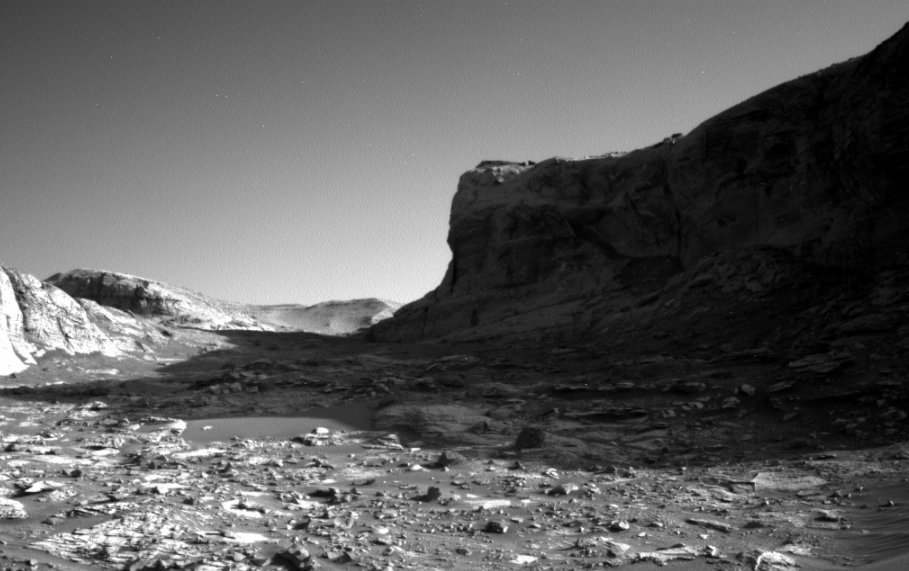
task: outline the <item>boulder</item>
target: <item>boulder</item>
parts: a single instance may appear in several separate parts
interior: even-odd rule
[[[577,336],[601,326],[605,315],[649,302],[673,276],[718,253],[772,249],[811,264],[845,270],[878,269],[906,262],[909,224],[909,74],[909,24],[870,53],[774,87],[705,121],[685,136],[672,137],[645,149],[576,160],[553,158],[537,164],[487,160],[461,176],[452,206],[448,241],[453,257],[439,287],[371,328],[375,340],[476,339],[512,336]]]
[[[213,330],[231,329],[307,331],[331,335],[345,335],[370,326],[393,315],[400,304],[375,298],[344,301],[333,301],[307,306],[294,304],[274,305],[258,305],[220,300],[177,286],[123,273],[82,269],[52,275],[47,281],[75,298],[87,300],[108,309],[124,312],[171,326],[183,326]],[[108,322],[123,321],[122,316]]]

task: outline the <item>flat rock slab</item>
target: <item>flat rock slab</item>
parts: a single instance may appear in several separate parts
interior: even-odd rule
[[[796,491],[818,487],[827,483],[824,479],[815,476],[767,472],[758,473],[752,481],[756,490]]]

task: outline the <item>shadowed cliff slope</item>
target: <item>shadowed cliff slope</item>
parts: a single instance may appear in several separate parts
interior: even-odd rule
[[[556,332],[560,335],[578,335],[599,327],[617,311],[633,311],[640,299],[660,290],[676,275],[676,282],[692,279],[719,254],[754,252],[761,261],[769,249],[784,255],[793,263],[850,271],[877,270],[906,263],[909,240],[909,56],[909,25],[866,55],[781,84],[707,120],[685,136],[674,136],[646,149],[577,160],[552,158],[539,164],[487,161],[462,176],[453,202],[448,240],[453,257],[441,286],[374,327],[371,334],[379,340],[411,340],[428,338],[469,339]]]

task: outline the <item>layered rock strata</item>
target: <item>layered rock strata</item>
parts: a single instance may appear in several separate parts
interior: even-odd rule
[[[346,301],[332,301],[308,306],[296,304],[272,305],[257,305],[219,300],[176,286],[127,274],[104,271],[78,269],[53,275],[47,280],[75,298],[91,301],[108,308],[132,313],[169,326],[185,326],[209,330],[232,329],[304,331],[333,335],[348,334],[390,317],[400,305],[396,303],[372,298]]]
[[[49,350],[61,350],[69,354],[100,353],[111,356],[119,355],[119,350],[114,341],[95,324],[80,304],[67,294],[50,284],[42,282],[33,276],[0,265],[0,375],[18,372],[35,363],[35,357]]]
[[[352,333],[391,317],[401,304],[395,302],[373,298],[344,301],[329,301],[309,306],[293,304],[279,305],[249,305],[243,309],[256,320],[283,330],[297,330],[332,335],[343,335]]]
[[[552,158],[539,164],[487,161],[461,176],[453,202],[448,240],[453,256],[440,287],[374,327],[371,334],[378,340],[471,339],[557,330],[563,335],[578,335],[597,327],[612,313],[635,307],[636,301],[664,287],[673,276],[694,270],[722,252],[778,251],[804,263],[845,270],[873,270],[907,263],[909,240],[909,73],[909,25],[870,53],[779,85],[709,119],[684,136],[676,135],[646,149],[577,160]]]
[[[145,317],[154,318],[166,324],[191,326],[206,329],[269,329],[235,307],[239,305],[213,299],[187,289],[127,274],[92,270],[79,269],[51,276],[47,281],[74,297],[94,301],[100,305],[134,313]]]

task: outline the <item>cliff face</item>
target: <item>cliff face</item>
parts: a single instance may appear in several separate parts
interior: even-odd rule
[[[909,62],[909,30],[909,25],[868,54],[777,86],[707,120],[691,132],[630,153],[577,160],[551,159],[538,164],[485,161],[461,177],[453,202],[448,241],[453,257],[441,286],[374,327],[373,336],[384,341],[432,338],[470,339],[557,328],[564,334],[582,334],[616,310],[717,254],[772,249],[819,266],[851,270],[882,268],[906,263],[909,250]]]
[[[170,325],[184,325],[206,329],[269,329],[238,309],[239,305],[212,299],[192,291],[160,282],[121,273],[77,269],[69,272],[55,274],[46,280],[73,297],[94,301],[100,305],[134,313]]]
[[[99,352],[113,357],[121,352],[112,338],[98,327],[85,310],[77,301],[52,285],[42,282],[33,276],[0,266],[0,374],[16,373],[35,363],[35,358],[50,350],[61,350],[70,354]]]
[[[374,298],[324,302],[310,306],[300,305],[246,305],[244,311],[258,321],[285,330],[303,331],[331,335],[346,335],[368,327],[384,319],[391,317],[401,304]]]
[[[185,326],[210,330],[231,329],[305,331],[336,335],[349,334],[391,316],[399,304],[372,299],[329,302],[308,306],[291,304],[267,306],[217,300],[184,288],[127,274],[83,269],[52,275],[47,281],[83,303],[89,301],[104,307],[129,312],[168,326]]]

